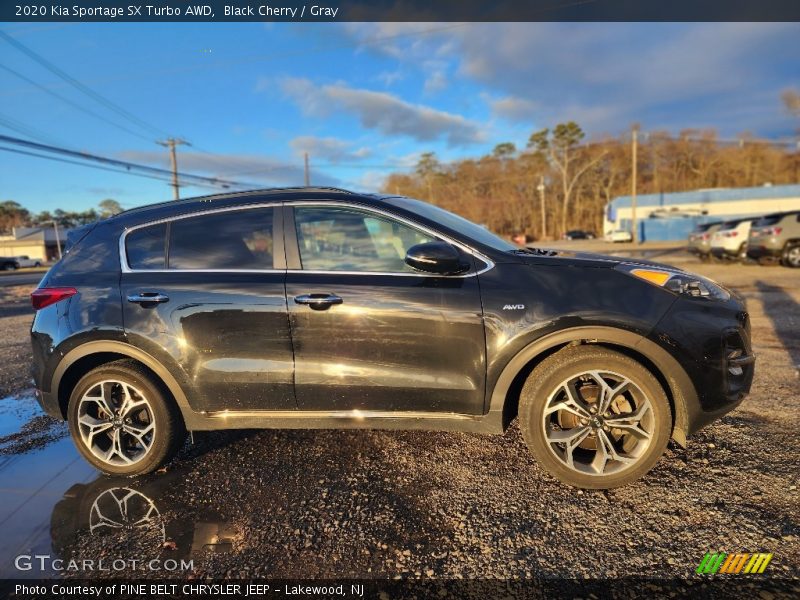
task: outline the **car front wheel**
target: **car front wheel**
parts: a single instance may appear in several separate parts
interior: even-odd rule
[[[185,440],[185,431],[179,411],[147,373],[135,363],[128,361],[118,361],[98,367],[86,374],[73,389],[68,406],[68,421],[72,438],[84,458],[104,473],[115,475],[137,475],[151,472],[169,460]]]
[[[627,356],[605,348],[589,345],[568,347],[549,357],[533,370],[522,389],[519,408],[519,422],[526,444],[540,464],[563,483],[580,488],[605,489],[623,486],[638,479],[652,468],[664,452],[670,436],[672,416],[668,400],[659,382],[644,366]]]

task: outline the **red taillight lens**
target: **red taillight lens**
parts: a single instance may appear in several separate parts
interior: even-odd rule
[[[704,234],[702,234],[701,239],[704,241],[708,240],[710,238],[710,234],[706,233]]]
[[[724,236],[727,237],[734,237],[738,236],[739,232],[736,230],[732,230],[734,231],[726,232],[725,231]]]
[[[39,310],[73,296],[78,293],[75,288],[65,287],[57,288],[40,288],[31,293],[31,300],[34,310]]]
[[[782,227],[773,227],[765,230],[764,231],[765,234],[775,236],[780,235],[782,231]]]

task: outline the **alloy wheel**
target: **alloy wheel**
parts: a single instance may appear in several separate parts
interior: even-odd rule
[[[655,434],[655,418],[651,403],[640,387],[623,375],[607,371],[594,370],[582,372],[563,382],[549,395],[542,418],[542,432],[551,453],[566,467],[579,473],[597,476],[611,475],[632,467],[646,452]]]
[[[786,262],[790,265],[795,268],[800,267],[800,246],[794,246],[787,251],[786,258]]]
[[[112,380],[106,380],[91,386],[79,400],[77,424],[81,440],[87,449],[97,458],[107,464],[117,466],[129,466],[142,460],[152,449],[155,436],[155,423],[153,410],[148,400],[142,392],[128,383]]]
[[[93,534],[118,530],[127,531],[140,530],[155,531],[159,536],[162,543],[166,539],[164,522],[161,515],[152,499],[137,491],[126,487],[117,487],[106,490],[99,495],[95,499],[90,509],[89,522],[89,531]]]

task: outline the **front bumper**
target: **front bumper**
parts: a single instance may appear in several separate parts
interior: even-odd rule
[[[719,302],[685,298],[678,299],[649,337],[656,341],[676,359],[690,381],[693,390],[682,390],[682,407],[676,409],[686,421],[679,424],[687,436],[695,432],[738,406],[750,391],[755,369],[755,357],[751,347],[749,317],[741,300],[734,296],[728,302]],[[666,378],[671,380],[674,374],[665,373]]]

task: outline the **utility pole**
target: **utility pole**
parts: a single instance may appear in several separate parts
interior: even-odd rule
[[[172,181],[171,186],[173,187],[174,195],[174,200],[179,200],[179,189],[176,150],[176,145],[191,145],[183,139],[169,138],[164,141],[157,141],[158,144],[170,148],[170,154],[172,173]]]
[[[545,191],[544,176],[540,174],[540,182],[536,189],[539,191],[540,201],[541,214],[542,228],[542,240],[547,236],[546,229],[546,220],[545,197]]]
[[[57,221],[53,220],[53,224],[57,246],[59,260],[63,259],[62,252],[62,248],[60,240],[58,225]]]
[[[304,168],[305,186],[308,187],[310,186],[310,180],[309,161],[309,157],[308,152],[304,152]]]
[[[637,208],[637,144],[638,130],[635,125],[632,129],[632,161],[631,206],[632,240],[634,244],[638,243],[638,232],[636,212]]]
[[[39,226],[44,225],[52,224],[54,229],[56,242],[57,246],[59,260],[63,258],[62,253],[62,247],[60,239],[58,224],[56,220],[51,220],[47,221],[42,221],[38,223]],[[46,233],[44,238],[45,244],[46,248]]]

